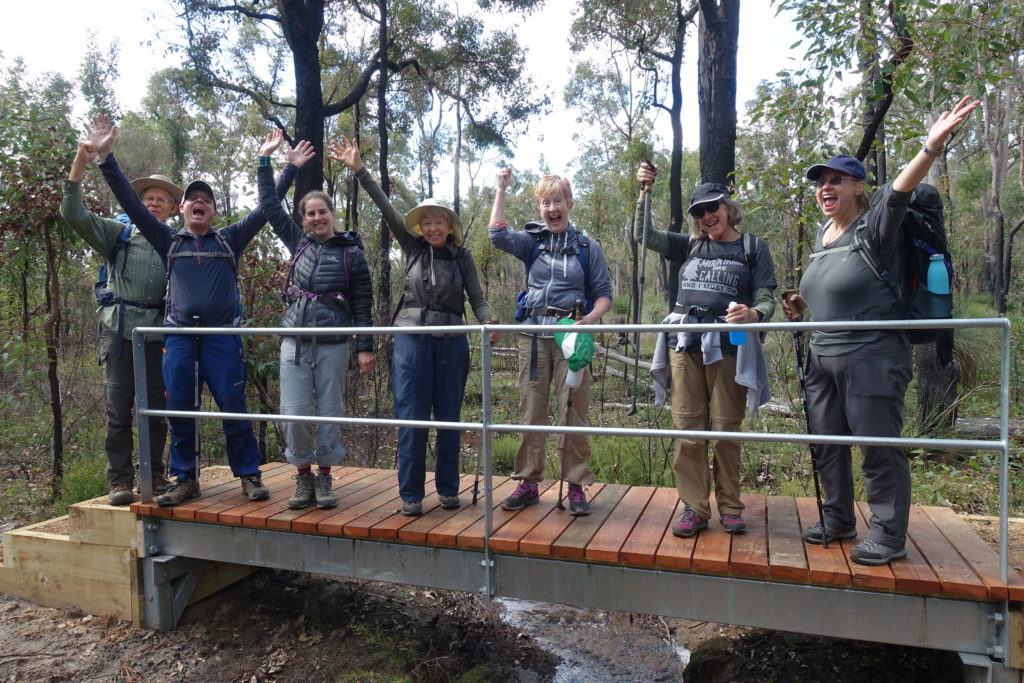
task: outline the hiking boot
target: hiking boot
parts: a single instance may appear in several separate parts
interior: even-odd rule
[[[109,490],[108,501],[109,505],[120,506],[132,504],[135,500],[131,483],[119,483],[111,486]]]
[[[584,516],[590,514],[590,507],[587,501],[582,486],[578,484],[569,484],[568,489],[568,495],[570,514],[574,516]]]
[[[270,495],[269,491],[263,484],[261,477],[261,473],[257,472],[256,474],[239,477],[244,495],[251,501],[260,501],[268,499]]]
[[[156,498],[156,502],[158,506],[163,507],[175,506],[189,499],[198,497],[199,493],[197,482],[191,479],[187,480],[181,480],[179,479],[169,485],[165,493]]]
[[[420,516],[423,512],[422,503],[418,501],[416,502],[404,502],[400,512],[403,516]]]
[[[314,485],[314,491],[317,509],[327,509],[334,508],[338,502],[336,497],[332,491],[333,479],[331,475],[326,473],[320,472],[315,476]]]
[[[860,564],[875,566],[887,564],[891,561],[906,557],[906,550],[902,548],[897,548],[880,543],[868,537],[856,545],[850,552],[850,559]]]
[[[459,508],[461,503],[458,495],[447,496],[439,495],[440,504],[442,509],[450,510]]]
[[[823,543],[825,539],[825,535],[822,531],[822,523],[819,521],[804,529],[802,533],[803,540],[809,543],[819,545]],[[830,542],[835,540],[850,539],[857,537],[857,532],[855,528],[843,530],[839,528],[830,526],[826,526],[827,532],[827,540]]]
[[[681,515],[678,521],[672,525],[672,532],[676,537],[685,538],[692,537],[700,531],[708,528],[708,521],[702,517],[691,508],[687,506]]]
[[[288,502],[289,509],[302,509],[312,505],[314,498],[314,487],[313,474],[310,472],[298,473],[293,477],[296,483],[296,487],[295,492]]]
[[[154,495],[160,495],[166,492],[171,484],[163,475],[154,475],[151,479],[151,487]]]
[[[507,511],[517,511],[522,509],[529,505],[537,504],[539,501],[539,495],[537,483],[525,480],[521,480],[518,486],[515,490],[512,495],[502,502],[501,507]]]
[[[728,533],[737,534],[741,534],[745,533],[746,525],[740,515],[732,514],[721,514],[720,520],[724,530]]]

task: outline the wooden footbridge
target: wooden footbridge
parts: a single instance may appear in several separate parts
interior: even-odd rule
[[[489,437],[492,432],[538,431],[595,433],[653,438],[679,436],[678,431],[490,424],[489,357],[485,350],[482,362],[484,416],[481,423],[421,423],[425,426],[477,430],[483,437],[483,494],[476,505],[470,503],[473,475],[462,476],[460,509],[443,511],[433,496],[426,497],[422,517],[402,517],[395,471],[348,467],[333,469],[338,506],[330,510],[288,510],[294,469],[279,462],[264,466],[264,481],[272,492],[269,501],[247,502],[234,478],[204,487],[202,497],[170,509],[143,502],[126,509],[91,503],[72,507],[68,536],[33,528],[6,533],[0,590],[53,602],[55,595],[92,600],[84,609],[95,609],[97,596],[119,591],[128,597],[99,603],[124,605],[125,616],[153,628],[172,629],[192,598],[212,592],[258,566],[473,592],[489,597],[505,597],[686,618],[960,652],[969,680],[1022,682],[1024,666],[1024,577],[1008,566],[1006,547],[1008,472],[1008,323],[1004,330],[1002,440],[996,441],[815,437],[822,442],[1000,450],[1001,549],[998,554],[949,508],[915,506],[911,513],[907,558],[879,568],[856,565],[846,559],[854,541],[835,542],[828,548],[803,543],[800,529],[818,519],[814,499],[744,494],[747,534],[729,535],[712,519],[709,529],[688,540],[673,537],[669,527],[680,505],[674,489],[598,483],[591,487],[592,515],[576,518],[557,508],[558,483],[544,481],[539,504],[511,514],[497,506],[517,482],[490,474]],[[809,441],[805,435],[684,432],[697,438],[732,437],[763,441]],[[331,422],[415,426],[394,420],[335,418]],[[186,412],[151,411],[141,402],[138,414],[192,416]],[[867,504],[859,503],[859,531],[867,533]],[[991,321],[953,321],[954,326],[1002,326]],[[288,330],[251,329],[248,334],[282,333]],[[481,339],[486,351],[489,326],[480,326]],[[237,419],[240,415],[209,413],[203,417]],[[148,481],[148,462],[142,462],[142,481]],[[117,584],[113,589],[102,582],[109,574]],[[279,416],[252,415],[253,419],[283,419]],[[777,329],[778,323],[745,327]],[[140,441],[145,441],[145,420],[141,420]],[[660,326],[631,326],[655,332]]]

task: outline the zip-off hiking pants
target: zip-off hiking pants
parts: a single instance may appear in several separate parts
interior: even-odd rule
[[[281,415],[341,417],[348,359],[348,343],[319,343],[314,347],[311,341],[301,341],[299,363],[295,364],[296,338],[282,337],[280,351]],[[284,422],[283,430],[286,442],[285,460],[297,467],[309,465],[315,461],[318,466],[328,467],[340,464],[346,456],[346,451],[340,442],[341,425]]]

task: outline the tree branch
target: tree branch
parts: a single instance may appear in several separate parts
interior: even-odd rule
[[[893,67],[887,71],[882,68],[883,75],[881,79],[882,87],[882,95],[877,107],[873,110],[871,120],[866,122],[861,142],[854,156],[859,160],[864,160],[869,153],[894,98],[893,85],[893,74],[909,57],[913,50],[915,44],[906,28],[901,34],[898,24],[894,18],[895,9],[891,1],[888,6],[890,19],[896,28],[896,36],[897,48],[888,63]]]
[[[202,4],[202,7],[211,11],[221,13],[237,12],[254,19],[265,20],[281,23],[281,19],[275,15],[258,12],[254,10],[238,4],[230,5],[217,5],[207,2]]]

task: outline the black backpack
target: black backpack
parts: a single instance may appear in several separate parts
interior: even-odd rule
[[[904,281],[898,284],[879,263],[871,248],[864,248],[866,241],[860,239],[860,232],[867,227],[863,220],[854,231],[854,244],[875,276],[887,285],[898,303],[898,307],[908,320],[941,319],[952,318],[952,293],[941,294],[928,290],[925,285],[932,255],[941,254],[950,284],[954,274],[944,221],[944,208],[939,190],[928,183],[920,183],[915,190],[902,223],[904,270]],[[941,347],[952,348],[952,329],[915,329],[905,331],[912,345],[942,341]],[[877,202],[884,193],[876,192],[871,203]]]

